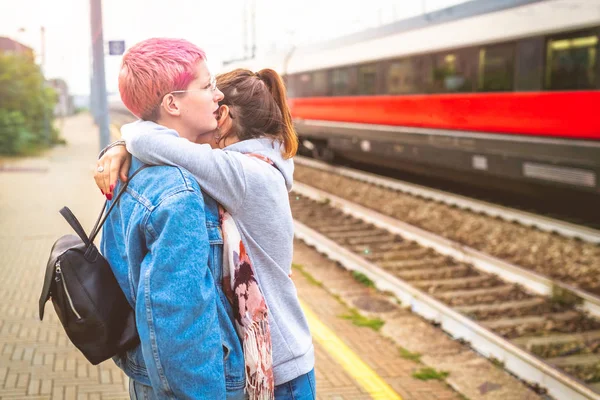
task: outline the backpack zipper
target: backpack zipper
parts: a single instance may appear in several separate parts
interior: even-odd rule
[[[78,319],[81,319],[81,315],[79,314],[75,308],[71,297],[69,292],[63,275],[61,270],[60,261],[57,261],[55,265],[56,278],[55,279],[56,282],[62,282],[62,285],[67,298],[71,309]]]

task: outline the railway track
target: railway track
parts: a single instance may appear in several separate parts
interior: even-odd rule
[[[576,238],[591,243],[600,244],[600,231],[595,229],[552,218],[491,203],[444,191],[380,176],[370,173],[343,167],[335,166],[304,157],[295,157],[294,160],[297,165],[309,167],[336,174],[362,182],[371,184],[398,192],[404,193],[445,204],[451,206],[511,222],[535,228],[545,232],[552,232],[570,238]]]
[[[332,195],[340,197],[451,240],[461,247],[470,248],[521,267],[533,273],[600,297],[600,247],[597,241],[598,231],[552,219],[509,209],[422,187],[406,184],[354,170],[298,159],[294,177],[296,182],[305,182]]]
[[[297,184],[290,198],[298,237],[350,270],[361,272],[374,281],[378,288],[392,293],[415,312],[437,323],[452,336],[469,342],[474,349],[501,362],[505,368],[523,379],[546,389],[551,396],[560,399],[600,399],[600,322],[589,315],[600,316],[600,299],[590,294],[525,270],[464,246],[332,195],[302,184]],[[556,296],[556,290],[563,290],[563,297]]]

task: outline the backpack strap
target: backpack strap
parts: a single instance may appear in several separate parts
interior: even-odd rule
[[[106,201],[102,210],[90,234],[89,243],[93,243],[93,242],[103,225],[110,213],[117,204],[122,195],[124,194],[128,185],[135,176],[145,168],[149,167],[149,165],[144,165],[136,170],[129,178],[127,182],[123,183],[123,185],[116,197],[106,212],[105,212],[108,201]]]
[[[90,241],[83,228],[80,223],[69,208],[65,206],[59,212],[65,219],[81,239],[85,243],[86,247],[90,245]]]
[[[92,244],[94,240],[109,214],[125,191],[129,183],[133,178],[137,174],[142,170],[150,166],[144,165],[133,173],[127,182],[125,182],[107,212],[106,207],[108,201],[105,202],[101,212],[89,236],[86,233],[81,224],[69,208],[65,206],[59,211],[60,213],[81,239],[88,248]]]

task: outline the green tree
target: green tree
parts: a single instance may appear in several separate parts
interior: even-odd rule
[[[0,151],[6,154],[17,154],[31,147],[39,147],[53,144],[58,142],[58,132],[53,126],[53,110],[56,103],[56,94],[52,88],[45,86],[43,74],[32,58],[25,55],[6,53],[0,53],[0,136],[3,147]]]
[[[8,111],[0,108],[0,154],[8,155],[21,153],[29,147],[34,138],[26,128],[25,119],[21,113],[17,111]]]

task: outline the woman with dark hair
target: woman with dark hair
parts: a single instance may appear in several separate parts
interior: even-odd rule
[[[274,70],[264,69],[256,73],[241,68],[218,76],[216,85],[225,95],[215,116],[218,121],[216,130],[198,133],[196,143],[180,138],[177,132],[150,121],[139,121],[121,127],[127,150],[122,146],[113,146],[98,162],[106,172],[96,174],[96,180],[103,193],[111,194],[118,176],[113,171],[121,171],[120,177],[126,176],[130,156],[127,151],[145,163],[157,165],[177,165],[191,171],[204,191],[222,205],[222,221],[224,240],[224,286],[233,305],[233,312],[243,341],[247,375],[251,377],[248,386],[267,383],[272,370],[274,393],[276,399],[312,399],[316,397],[314,373],[314,350],[308,325],[298,299],[296,289],[290,277],[293,251],[294,230],[288,194],[293,182],[293,157],[297,150],[298,142],[287,103],[283,81]],[[191,96],[190,90],[169,93],[178,96]],[[272,342],[272,365],[270,351]],[[190,229],[195,228],[191,220]]]

